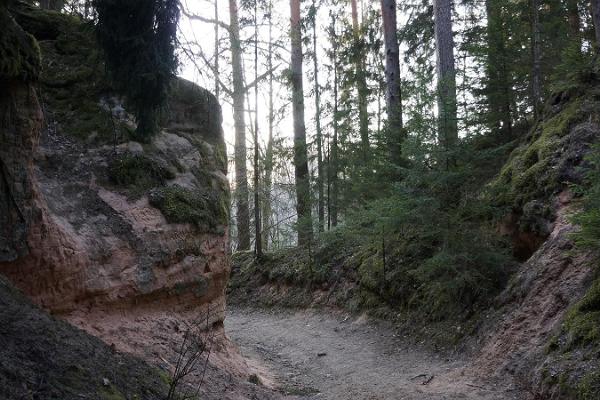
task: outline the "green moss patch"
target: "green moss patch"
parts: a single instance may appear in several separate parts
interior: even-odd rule
[[[24,31],[9,13],[6,7],[0,5],[0,24],[2,31],[2,35],[0,35],[0,79],[20,79],[24,81],[32,81],[38,78],[40,71],[40,53],[38,45],[34,37]]]
[[[165,166],[154,160],[144,155],[138,154],[125,153],[114,158],[109,165],[108,174],[110,181],[114,184],[125,188],[134,195],[140,195],[152,188],[165,185],[168,180],[175,178],[175,174]]]
[[[559,167],[570,154],[564,150],[564,143],[572,132],[572,128],[577,124],[590,116],[584,104],[593,101],[583,96],[570,101],[553,115],[546,118],[535,127],[528,137],[526,142],[513,151],[509,160],[491,186],[498,204],[520,208],[528,202],[534,200],[545,199],[564,188],[569,183],[562,181]]]
[[[228,206],[223,197],[220,193],[187,189],[176,185],[156,189],[150,192],[150,204],[160,210],[169,222],[174,223],[187,223],[194,224],[201,232],[223,233],[224,227],[228,222]]]
[[[586,374],[577,386],[577,400],[595,400],[599,398],[600,392],[600,372],[597,371]]]
[[[582,300],[573,307],[568,314],[565,320],[564,327],[567,337],[567,349],[572,349],[577,346],[593,345],[600,349],[600,278],[590,288]]]
[[[94,27],[91,23],[83,21],[77,17],[26,5],[22,1],[13,13],[17,22],[39,42],[41,53],[40,96],[47,123],[51,129],[57,129],[61,134],[99,144],[129,141],[129,130],[120,120],[111,118],[111,113],[100,105],[100,99],[113,92],[105,77],[104,61],[96,41]]]

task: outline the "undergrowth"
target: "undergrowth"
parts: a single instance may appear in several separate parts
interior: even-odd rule
[[[489,205],[481,194],[482,182],[490,177],[482,174],[484,158],[491,162],[491,151],[496,159],[505,157],[507,149],[500,151],[496,148],[488,152],[482,148],[478,156],[462,163],[453,171],[422,169],[407,171],[404,180],[390,190],[390,194],[380,199],[369,201],[365,206],[348,213],[343,225],[321,235],[307,248],[282,250],[268,255],[256,264],[241,255],[241,276],[233,276],[233,291],[237,282],[252,278],[251,274],[260,274],[262,281],[323,290],[333,292],[326,298],[345,308],[371,310],[381,308],[417,315],[424,321],[462,321],[470,319],[487,306],[504,286],[515,265],[511,258],[509,246],[495,231],[495,215],[498,211]],[[459,151],[472,154],[469,142]],[[461,193],[451,193],[450,187],[460,187]],[[304,302],[303,296],[297,298]]]

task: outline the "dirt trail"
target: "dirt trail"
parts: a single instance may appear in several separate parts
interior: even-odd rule
[[[233,307],[229,309],[225,324],[227,335],[240,346],[242,352],[265,385],[274,387],[291,398],[336,400],[415,399],[423,400],[444,399],[503,400],[525,398],[506,382],[496,383],[473,381],[463,371],[469,360],[447,359],[443,356],[411,347],[388,326],[367,322],[364,318],[354,319],[349,316],[312,312],[284,313]]]

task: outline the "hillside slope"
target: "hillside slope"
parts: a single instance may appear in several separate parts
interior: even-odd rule
[[[474,275],[464,277],[481,290],[485,308],[476,308],[459,315],[449,310],[445,316],[429,321],[425,309],[409,298],[386,297],[385,286],[371,283],[380,275],[381,251],[372,248],[361,239],[350,241],[345,239],[343,227],[333,234],[336,238],[315,245],[311,253],[296,249],[284,250],[267,256],[257,264],[251,253],[234,254],[232,280],[229,287],[230,300],[243,304],[255,304],[299,307],[334,306],[354,311],[367,311],[386,318],[395,318],[403,328],[421,340],[472,351],[476,358],[473,367],[468,367],[466,373],[485,378],[511,375],[536,399],[594,399],[600,397],[598,348],[600,340],[596,326],[600,327],[597,284],[592,284],[597,274],[598,254],[576,247],[571,234],[579,229],[571,220],[580,208],[580,194],[589,165],[586,157],[600,138],[600,86],[598,70],[595,65],[576,82],[569,82],[568,88],[556,93],[546,105],[545,114],[520,141],[496,177],[482,187],[479,197],[502,218],[494,220],[482,220],[483,224],[493,223],[511,245],[514,259],[519,262],[502,290],[495,293],[487,290],[486,281]],[[407,274],[394,276],[400,286],[409,288],[396,294],[410,296],[414,276],[407,265]],[[406,248],[419,247],[414,241],[398,242]],[[395,252],[394,244],[388,244],[387,257]],[[454,269],[454,276],[460,285],[460,270]],[[428,298],[433,304],[438,299]],[[393,243],[391,237],[384,242]]]

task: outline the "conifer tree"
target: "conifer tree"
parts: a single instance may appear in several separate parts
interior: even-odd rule
[[[300,7],[300,0],[290,0],[291,18],[291,70],[292,98],[294,129],[294,159],[296,186],[298,229],[298,245],[303,246],[310,245],[312,238],[312,227],[310,189],[304,109],[303,74],[302,27]]]
[[[238,250],[250,250],[250,221],[249,196],[247,170],[246,125],[244,110],[245,98],[246,89],[244,85],[244,81],[242,61],[242,50],[240,38],[240,30],[237,0],[229,0],[229,9],[230,19],[229,32],[231,52],[233,91],[232,90],[235,137],[234,153],[235,173],[236,223],[238,234]]]
[[[146,141],[157,132],[160,112],[166,101],[170,84],[175,75],[178,64],[175,49],[179,11],[178,0],[95,0],[94,5],[98,14],[97,30],[99,41],[105,51],[106,67],[116,89],[125,95],[127,103],[135,112],[137,123],[136,135],[139,140]]]
[[[438,84],[437,92],[438,100],[438,128],[439,142],[442,144],[445,154],[443,162],[446,169],[450,169],[454,163],[452,154],[455,145],[458,140],[457,111],[456,80],[456,76],[454,56],[454,37],[452,25],[452,0],[433,0],[435,30],[436,56],[436,65]]]
[[[395,0],[381,0],[383,27],[385,44],[386,64],[385,72],[386,76],[386,99],[388,118],[388,140],[392,157],[392,161],[398,164],[401,159],[401,150],[403,134],[402,104],[399,50],[399,45],[397,35],[397,13]]]

